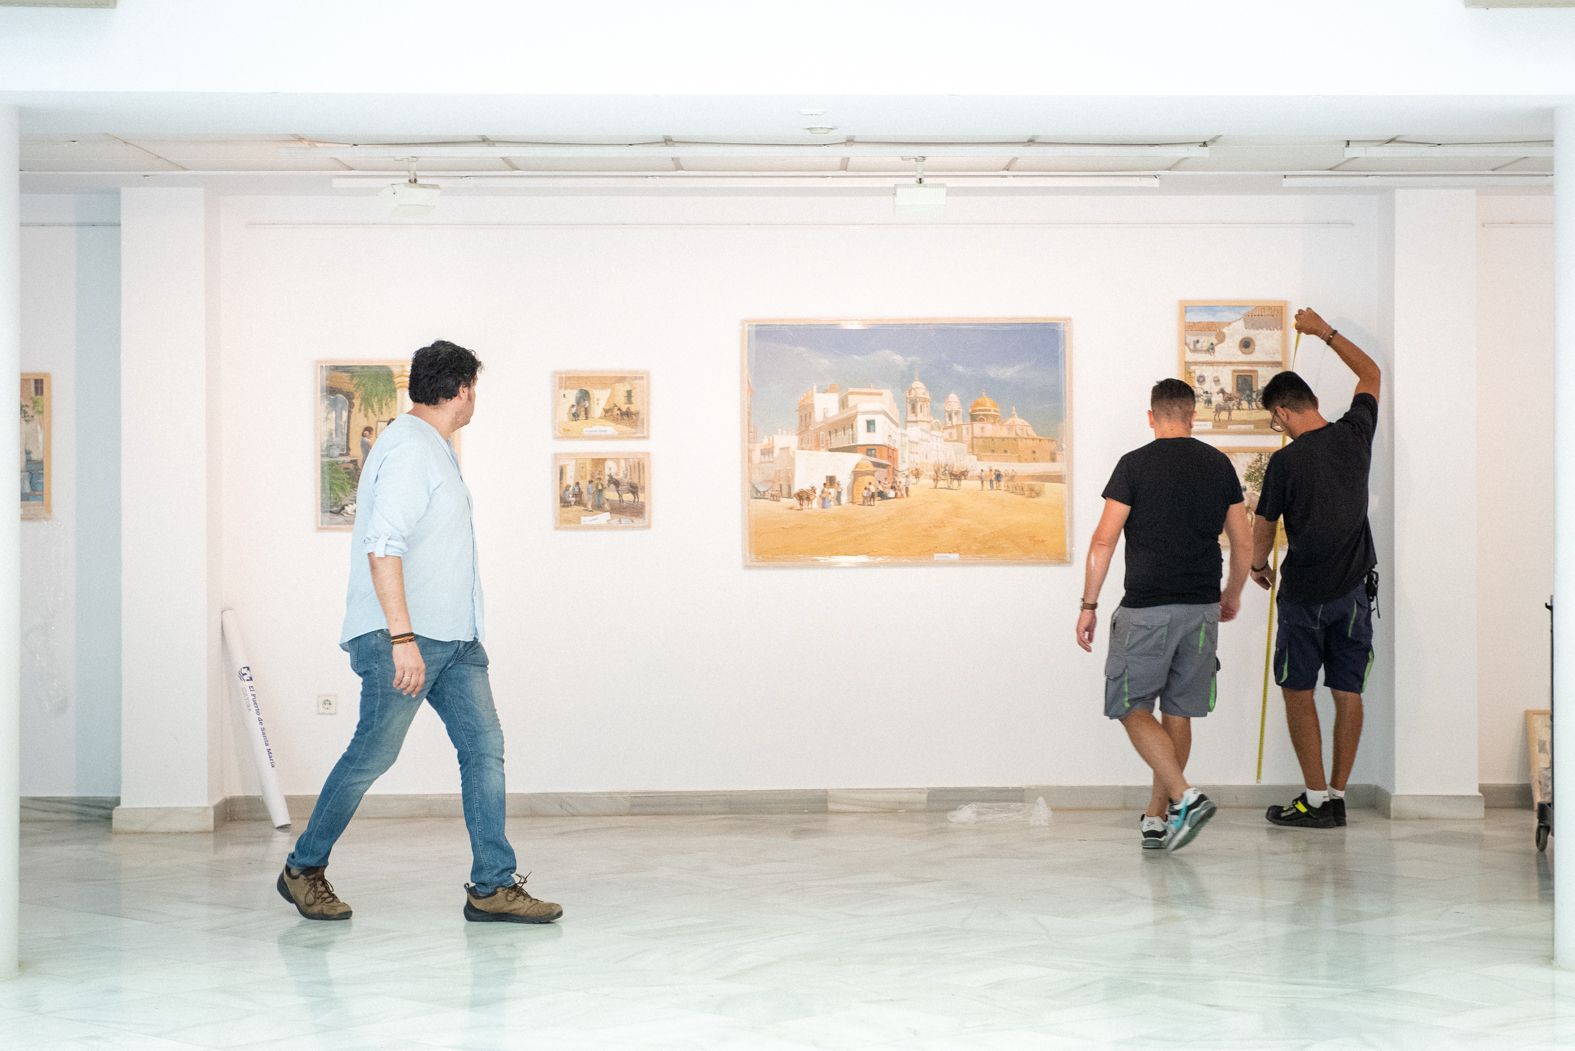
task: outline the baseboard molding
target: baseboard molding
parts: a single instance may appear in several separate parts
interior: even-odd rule
[[[119,797],[75,796],[33,796],[20,798],[20,820],[25,821],[110,821],[114,809],[119,803]]]
[[[1147,785],[997,786],[870,789],[541,793],[510,793],[506,799],[509,817],[818,814],[948,812],[966,804],[1032,804],[1041,797],[1054,810],[1143,810],[1151,792]],[[458,818],[464,815],[459,794],[365,796],[356,816],[365,818]],[[1287,785],[1207,786],[1208,793],[1220,806],[1257,808],[1285,802],[1301,791],[1301,786]],[[240,821],[268,820],[268,815],[259,796],[234,796],[224,801],[220,813],[225,819]],[[295,825],[303,825],[317,799],[313,795],[288,796],[286,802]],[[1358,809],[1373,807],[1376,788],[1370,785],[1351,785],[1347,804]]]
[[[1379,786],[1377,790],[1376,808],[1381,815],[1393,820],[1481,820],[1485,815],[1484,796],[1480,793],[1455,795],[1433,794],[1394,794]]]
[[[966,804],[1032,804],[1040,797],[1054,810],[1140,810],[1148,803],[1148,785],[1032,785],[879,789],[806,789],[731,791],[512,793],[506,798],[509,817],[818,814],[947,812]],[[23,797],[20,812],[23,821],[109,820],[116,833],[209,832],[229,821],[266,821],[270,818],[259,796],[231,796],[210,807],[124,807],[116,797]],[[1482,818],[1484,807],[1531,809],[1530,786],[1523,784],[1483,784],[1478,796],[1395,795],[1376,785],[1352,784],[1347,791],[1348,807],[1374,809],[1393,820]],[[366,795],[357,814],[363,818],[462,818],[463,812],[459,794],[383,795]],[[1220,806],[1255,808],[1286,802],[1302,790],[1300,784],[1204,786]],[[296,827],[302,827],[316,802],[316,795],[291,795],[285,800]]]
[[[121,805],[114,808],[111,821],[112,832],[119,834],[211,832],[224,823],[226,804],[222,801],[208,806],[132,807]]]
[[[1486,808],[1533,810],[1532,790],[1530,783],[1500,783],[1486,784],[1478,785]]]

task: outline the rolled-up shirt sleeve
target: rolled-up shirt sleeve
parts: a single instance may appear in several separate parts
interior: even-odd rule
[[[366,552],[381,557],[402,557],[408,549],[407,539],[412,530],[426,513],[431,499],[431,479],[422,456],[390,456],[381,463],[373,480],[367,530],[363,542]]]

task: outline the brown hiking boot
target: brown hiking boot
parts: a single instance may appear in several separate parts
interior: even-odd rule
[[[467,885],[467,901],[464,907],[464,915],[467,920],[477,922],[550,923],[561,917],[563,911],[561,905],[536,899],[524,889],[527,877],[515,876],[515,883],[494,890],[490,896],[478,897],[471,885]]]
[[[286,866],[279,876],[276,887],[281,897],[295,906],[302,917],[312,920],[349,920],[352,915],[352,907],[338,898],[325,876],[323,867],[309,868],[296,873]]]

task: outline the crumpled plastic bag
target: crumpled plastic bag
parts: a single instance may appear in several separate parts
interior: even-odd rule
[[[1030,808],[1023,803],[996,803],[992,804],[970,803],[958,807],[949,813],[947,818],[950,823],[961,824],[1002,823],[1026,820],[1031,827],[1048,827],[1052,821],[1052,811],[1041,795]]]

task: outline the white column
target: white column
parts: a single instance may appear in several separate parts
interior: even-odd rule
[[[1554,386],[1554,599],[1556,611],[1554,633],[1554,743],[1555,851],[1561,844],[1575,856],[1575,419],[1570,418],[1575,411],[1575,105],[1566,105],[1556,110],[1555,139],[1554,296],[1555,303]],[[1556,963],[1563,968],[1575,968],[1575,863],[1554,866],[1554,938]]]
[[[1394,199],[1394,289],[1392,362],[1384,378],[1383,399],[1394,418],[1394,548],[1386,574],[1384,612],[1394,631],[1394,789],[1388,800],[1392,818],[1481,817],[1484,811],[1478,779],[1477,633],[1476,444],[1470,409],[1477,402],[1476,294],[1477,194],[1472,190],[1398,190]]]
[[[19,937],[20,647],[20,489],[13,478],[9,496],[0,500],[0,979],[17,973]],[[16,384],[20,373],[20,236],[19,115],[16,107],[0,105],[0,375]],[[0,428],[0,463],[19,464],[19,427]]]
[[[216,748],[220,697],[216,579],[217,431],[211,406],[218,387],[210,305],[210,224],[205,191],[185,189],[131,189],[122,191],[122,760],[121,801],[113,816],[116,832],[211,830],[219,794]]]

